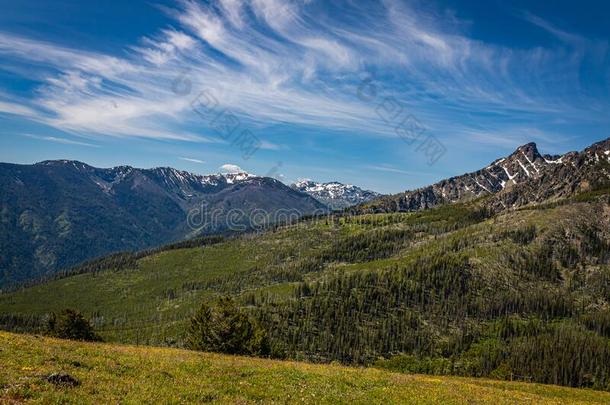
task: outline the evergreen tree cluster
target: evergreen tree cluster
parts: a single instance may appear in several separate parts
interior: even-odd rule
[[[270,350],[266,333],[251,316],[239,308],[231,297],[222,297],[212,303],[204,303],[191,320],[187,335],[187,346],[194,350],[231,354],[264,356],[269,354]]]
[[[44,333],[57,338],[84,341],[100,341],[101,339],[95,332],[91,324],[80,312],[70,309],[66,309],[58,314],[52,313],[49,315]]]

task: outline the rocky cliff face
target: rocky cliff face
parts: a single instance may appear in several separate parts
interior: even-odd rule
[[[378,199],[362,208],[369,212],[415,211],[433,207],[442,204],[465,201],[488,195],[494,195],[489,204],[497,210],[522,206],[533,203],[565,197],[577,192],[591,189],[602,186],[610,180],[610,138],[591,146],[580,152],[571,152],[561,156],[540,155],[535,143],[523,145],[510,155],[492,162],[489,166],[472,173],[450,178],[420,189]]]

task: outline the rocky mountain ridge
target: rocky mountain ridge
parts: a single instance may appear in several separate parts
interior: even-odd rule
[[[415,190],[381,198],[363,206],[363,210],[369,212],[413,211],[431,208],[438,205],[470,200],[489,195],[494,195],[489,204],[496,210],[513,208],[543,201],[565,197],[575,193],[589,190],[607,183],[610,179],[610,138],[594,144],[580,152],[570,152],[560,156],[541,155],[535,143],[529,143],[519,147],[510,155],[492,162],[489,166],[474,172],[446,179],[432,185]]]

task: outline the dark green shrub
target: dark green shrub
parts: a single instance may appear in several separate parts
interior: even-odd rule
[[[95,332],[89,321],[85,319],[83,315],[79,312],[71,309],[67,309],[57,314],[51,313],[47,322],[46,333],[51,336],[64,339],[87,341],[100,341],[101,339]]]

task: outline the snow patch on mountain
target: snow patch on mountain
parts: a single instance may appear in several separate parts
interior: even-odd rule
[[[525,205],[531,202],[544,200],[553,196],[557,198],[569,195],[576,190],[585,190],[600,177],[609,176],[602,164],[604,154],[610,162],[610,138],[592,145],[581,152],[571,152],[558,156],[540,154],[535,143],[529,143],[518,148],[509,156],[496,160],[484,169],[441,181],[429,186],[388,197],[366,208],[371,212],[404,211],[415,211],[434,207],[441,204],[452,203],[490,195],[498,194],[506,200],[496,199],[498,206],[506,207],[511,206],[515,207]]]
[[[245,172],[239,172],[235,173],[228,173],[222,174],[222,175],[226,180],[228,184],[232,184],[248,180],[254,178],[258,177],[258,176]]]
[[[292,185],[293,189],[309,194],[332,209],[338,210],[370,201],[380,196],[380,194],[372,191],[362,189],[356,186],[349,184],[344,184],[336,182],[319,183],[309,179],[304,179],[298,181]]]

